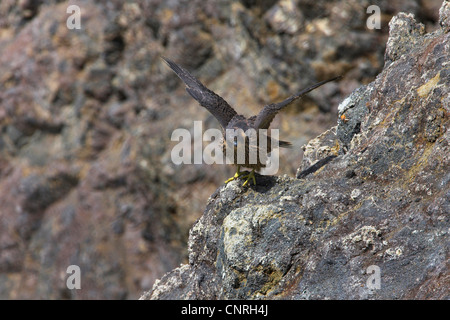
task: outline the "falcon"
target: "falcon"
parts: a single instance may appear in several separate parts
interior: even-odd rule
[[[236,174],[225,182],[226,183],[242,177],[247,180],[243,184],[245,187],[251,180],[255,186],[256,184],[255,172],[266,166],[267,154],[273,150],[272,145],[277,145],[281,147],[290,147],[291,143],[284,141],[278,141],[266,134],[267,130],[277,113],[294,101],[311,91],[327,83],[341,78],[341,76],[319,82],[304,89],[281,102],[266,105],[257,115],[248,118],[239,114],[221,97],[209,89],[185,69],[168,58],[161,57],[167,64],[184,83],[186,87],[186,91],[203,107],[207,109],[219,122],[222,128],[223,133],[223,137],[222,141],[224,154],[229,154],[230,149],[233,158],[231,162],[237,166]],[[252,169],[250,173],[240,171],[241,167]],[[239,150],[244,150],[243,157],[239,157]],[[257,132],[263,132],[263,134],[251,134]]]

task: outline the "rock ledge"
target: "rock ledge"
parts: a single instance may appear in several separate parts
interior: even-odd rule
[[[301,178],[259,176],[257,187],[241,188],[239,182],[232,182],[219,188],[209,199],[205,212],[191,229],[189,241],[189,264],[183,265],[166,274],[140,299],[448,299],[450,286],[448,252],[449,245],[450,179],[449,119],[450,107],[449,2],[444,2],[440,11],[440,30],[426,34],[422,26],[416,22],[413,15],[401,13],[392,19],[385,57],[385,68],[372,83],[358,89],[340,105],[340,115],[345,114],[347,121],[340,121],[336,127],[311,142],[306,148],[300,172],[322,158],[334,154],[338,156],[316,171]],[[373,267],[377,265],[381,282],[379,289],[367,284]]]

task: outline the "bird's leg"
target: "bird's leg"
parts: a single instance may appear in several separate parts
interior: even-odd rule
[[[256,169],[252,169],[252,170],[248,175],[244,176],[244,178],[248,178],[247,179],[242,186],[248,185],[247,184],[250,180],[251,178],[253,181],[254,185],[256,185],[255,170]]]
[[[238,165],[237,168],[237,170],[234,176],[225,181],[225,183],[227,183],[231,181],[235,180],[244,174],[245,173],[240,172],[240,165]]]
[[[251,178],[253,182],[255,186],[256,185],[255,170],[256,169],[252,169],[252,171],[248,174],[247,175],[243,172],[240,172],[240,167],[238,164],[237,169],[237,171],[234,176],[224,182],[227,183],[234,180],[235,180],[243,176],[243,178],[246,178],[246,180],[243,184],[242,186],[244,186],[248,184]]]

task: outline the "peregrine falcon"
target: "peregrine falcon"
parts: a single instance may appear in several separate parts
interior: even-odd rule
[[[239,114],[221,97],[209,89],[205,86],[185,69],[169,59],[162,56],[162,58],[168,65],[186,85],[186,91],[215,117],[221,125],[223,130],[223,150],[225,154],[227,148],[234,148],[234,159],[233,164],[237,165],[237,170],[236,175],[224,182],[227,183],[240,177],[247,178],[243,185],[247,185],[251,179],[256,186],[255,172],[266,166],[264,157],[256,156],[257,161],[250,161],[252,150],[255,150],[257,154],[262,153],[267,154],[272,151],[271,141],[274,139],[267,135],[262,135],[266,143],[261,143],[261,139],[260,135],[256,135],[256,144],[250,143],[248,134],[251,130],[268,129],[272,121],[278,112],[295,100],[326,83],[339,79],[341,76],[337,77],[317,83],[293,95],[281,102],[267,105],[257,115],[247,118]],[[245,143],[244,161],[238,161],[237,156],[238,154],[237,149]],[[288,147],[292,145],[289,142],[283,141],[277,141],[280,147]],[[240,171],[241,167],[251,168],[253,170],[248,174]],[[228,138],[230,132],[240,132]],[[265,150],[261,150],[260,145],[263,145]]]

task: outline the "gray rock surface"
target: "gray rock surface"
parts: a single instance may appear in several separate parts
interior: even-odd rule
[[[305,158],[300,171],[325,155],[334,153],[338,156],[318,170],[302,178],[257,176],[258,186],[241,189],[241,183],[235,181],[220,187],[210,198],[203,215],[190,230],[189,245],[189,262],[170,272],[156,282],[152,289],[143,295],[141,299],[450,299],[450,275],[449,269],[450,155],[450,75],[450,34],[448,30],[449,3],[445,2],[441,11],[442,28],[428,34],[412,14],[400,13],[391,20],[383,70],[374,81],[353,92],[339,107],[340,115],[345,114],[348,121],[340,121],[336,127],[315,139],[305,149]],[[372,269],[379,267],[380,288],[371,286]]]
[[[69,1],[0,0],[0,299],[136,299],[167,272],[184,263],[188,267],[188,231],[204,211],[208,197],[234,173],[234,167],[219,165],[174,165],[169,156],[175,143],[169,139],[173,130],[181,127],[192,131],[193,121],[203,121],[203,130],[219,126],[211,116],[186,94],[183,86],[159,58],[164,55],[182,64],[243,114],[256,114],[264,104],[282,100],[297,90],[317,81],[340,74],[346,75],[341,82],[325,86],[291,106],[274,120],[273,127],[280,128],[280,138],[293,142],[295,148],[281,151],[279,175],[294,177],[299,166],[301,171],[327,156],[340,155],[364,139],[361,129],[369,112],[357,103],[363,98],[354,95],[355,108],[345,105],[348,122],[335,128],[339,103],[359,86],[370,84],[383,68],[389,20],[400,11],[411,13],[425,25],[425,32],[448,28],[448,5],[441,6],[442,0],[416,0],[380,1],[381,30],[368,30],[366,26],[368,2],[357,0],[280,0],[162,1],[76,0],[81,10],[81,30],[67,29]],[[442,117],[436,111],[425,124],[413,124],[419,128],[426,126],[427,138],[438,143],[443,133]],[[81,270],[81,290],[69,290],[66,285],[68,265],[78,265]],[[394,66],[406,44],[390,49]],[[358,181],[356,166],[354,171],[343,169],[350,181]],[[276,185],[277,177],[264,177],[260,181]],[[338,158],[313,173],[318,175]],[[201,275],[206,279],[215,279],[214,273]],[[420,40],[417,45],[426,45],[428,40]],[[301,146],[311,140],[304,152]],[[441,208],[443,204],[437,202],[433,208]],[[414,149],[416,140],[407,146]],[[228,270],[223,257],[223,270]],[[312,172],[303,179],[312,179]],[[419,61],[426,62],[425,55]]]

